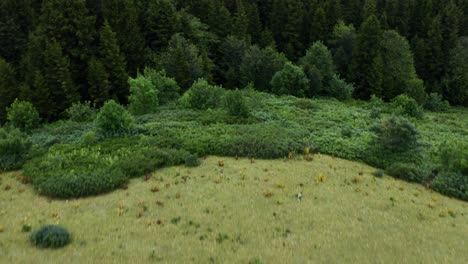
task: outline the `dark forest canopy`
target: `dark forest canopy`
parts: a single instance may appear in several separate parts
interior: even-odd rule
[[[330,96],[329,86],[354,85],[354,98],[367,99],[373,94],[388,100],[405,92],[421,103],[429,93],[438,93],[455,105],[468,105],[468,1],[464,0],[178,0],[1,0],[0,5],[0,123],[5,120],[5,110],[16,98],[32,102],[43,118],[54,119],[74,102],[88,100],[100,105],[108,99],[115,99],[125,105],[129,94],[128,80],[146,67],[165,71],[168,77],[174,78],[184,91],[197,79],[202,78],[230,89],[243,87],[252,82],[257,90],[272,91],[272,79],[277,72],[275,85],[301,84],[302,88],[288,87],[292,94],[303,96]],[[292,76],[304,79],[288,81]]]

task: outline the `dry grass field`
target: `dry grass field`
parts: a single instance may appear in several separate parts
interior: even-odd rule
[[[197,168],[175,167],[160,170],[147,177],[132,180],[127,188],[96,197],[74,200],[53,200],[37,195],[31,185],[20,183],[18,172],[0,175],[0,263],[224,263],[468,263],[468,203],[445,197],[416,184],[411,184],[388,177],[377,178],[372,175],[376,170],[362,164],[316,154],[313,161],[305,161],[301,156],[286,160],[271,161],[209,157]],[[28,240],[30,233],[22,231],[24,224],[36,229],[45,224],[61,224],[72,233],[72,243],[65,248],[56,250],[37,249]],[[298,192],[304,193],[301,202],[296,197]]]

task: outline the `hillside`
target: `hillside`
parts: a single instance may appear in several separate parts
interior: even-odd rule
[[[146,181],[140,178],[131,181],[127,189],[96,197],[74,200],[52,200],[37,195],[30,185],[24,185],[15,179],[19,173],[2,174],[0,197],[0,224],[4,229],[0,234],[0,260],[18,263],[44,263],[57,262],[80,263],[103,259],[105,263],[127,262],[196,263],[304,263],[318,262],[401,263],[462,263],[467,261],[468,204],[442,196],[416,184],[411,184],[388,177],[376,178],[372,174],[377,170],[363,164],[315,154],[313,161],[305,161],[301,155],[295,158],[273,161],[209,157],[198,168],[174,167],[157,171]],[[21,232],[23,224],[36,228],[45,223],[61,224],[73,230],[72,243],[62,250],[53,251],[33,249],[28,242],[28,233]],[[304,193],[301,202],[295,197],[298,192]],[[219,161],[224,161],[224,167],[219,166]]]

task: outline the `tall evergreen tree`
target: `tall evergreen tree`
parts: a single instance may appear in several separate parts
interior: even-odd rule
[[[6,119],[6,107],[9,107],[14,100],[18,97],[18,91],[17,82],[15,78],[16,73],[13,67],[6,61],[0,57],[0,124],[4,123]]]
[[[355,83],[357,85],[355,94],[360,98],[369,98],[371,94],[381,95],[381,81],[380,77],[382,76],[380,70],[381,66],[380,51],[380,43],[382,32],[380,27],[380,23],[376,16],[372,15],[364,22],[359,31],[357,37],[356,47],[353,53],[353,60],[351,66],[352,79]]]
[[[314,42],[317,41],[326,41],[328,29],[326,17],[324,10],[320,7],[319,8],[315,10],[313,17],[311,28],[311,32],[310,41]]]
[[[145,40],[139,22],[138,11],[133,0],[103,0],[103,19],[107,20],[116,34],[121,51],[125,56],[127,63],[127,70],[133,75],[144,66],[144,58]]]
[[[74,102],[80,101],[80,94],[72,79],[72,74],[70,70],[70,59],[62,51],[61,45],[57,42],[52,41],[46,44],[46,48],[44,54],[43,76],[48,88],[49,88],[51,98],[49,106],[50,111],[45,111],[52,117],[56,117]],[[37,83],[37,78],[34,82]]]
[[[353,56],[353,51],[356,45],[356,31],[353,25],[345,25],[344,21],[339,21],[334,28],[332,35],[329,42],[333,56],[334,62],[338,72],[347,79],[350,77],[349,69]]]
[[[462,37],[458,42],[455,48],[451,50],[450,55],[449,66],[445,79],[444,77],[443,94],[452,104],[468,106],[468,41],[468,37]]]
[[[94,104],[98,106],[102,106],[109,98],[110,100],[109,91],[110,84],[109,79],[109,75],[106,71],[104,66],[98,59],[93,58],[89,61],[88,70],[88,82],[89,86],[88,91],[89,97]]]
[[[177,29],[177,11],[172,1],[170,0],[157,0],[153,1],[149,1],[146,9],[143,27],[146,39],[146,45],[155,50],[159,50],[167,46],[170,39]]]
[[[417,78],[416,71],[414,65],[414,60],[407,40],[395,31],[391,30],[383,32],[381,43],[381,49],[382,58],[384,63],[383,80],[382,86],[384,98],[389,100],[401,94],[406,93],[412,95],[416,94],[412,91],[414,82]],[[424,91],[419,91],[424,99]]]
[[[121,103],[125,103],[127,101],[128,91],[128,74],[126,71],[126,63],[123,54],[121,54],[119,46],[117,40],[116,35],[107,21],[105,21],[100,31],[99,46],[99,50],[100,58],[109,77],[110,88],[109,92],[112,97],[116,97]]]

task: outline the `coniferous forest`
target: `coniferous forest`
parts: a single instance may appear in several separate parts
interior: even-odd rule
[[[155,263],[468,263],[468,0],[0,0],[0,263]]]
[[[242,88],[252,83],[257,90],[306,96],[334,96],[334,92],[329,90],[330,83],[351,84],[355,87],[353,98],[368,99],[373,95],[389,100],[402,93],[408,94],[419,102],[423,102],[427,94],[437,93],[454,105],[468,105],[467,95],[468,3],[462,0],[353,0],[349,1],[331,0],[203,0],[193,1],[171,0],[99,0],[95,1],[75,0],[5,0],[0,2],[0,121],[5,122],[5,110],[16,98],[32,102],[43,118],[54,120],[74,102],[87,100],[100,105],[111,97],[126,105],[129,93],[128,76],[134,76],[148,66],[158,70],[165,70],[166,75],[175,79],[184,91],[199,77],[229,89]],[[289,62],[300,68],[289,68],[307,76],[309,84],[299,90],[277,91],[270,86],[271,76]],[[330,53],[334,64],[329,66],[326,60]]]

